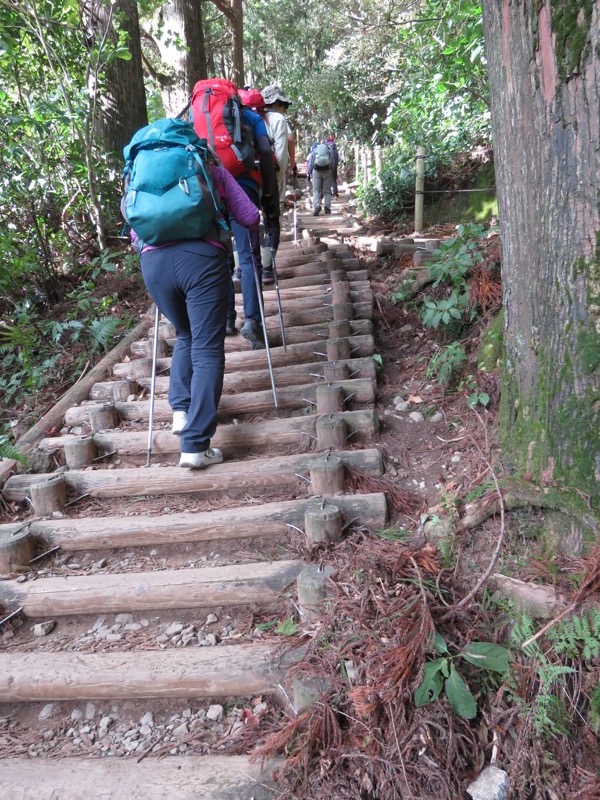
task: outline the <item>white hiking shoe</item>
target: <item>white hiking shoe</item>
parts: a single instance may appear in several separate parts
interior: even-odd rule
[[[172,431],[173,435],[180,435],[187,423],[188,419],[188,413],[183,410],[176,410],[173,412]]]
[[[214,464],[218,464],[223,462],[223,453],[217,448],[208,448],[204,453],[182,453],[180,459],[179,466],[184,468],[195,469],[201,469]]]

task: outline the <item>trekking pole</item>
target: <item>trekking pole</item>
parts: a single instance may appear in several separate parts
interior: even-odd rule
[[[281,300],[276,263],[276,253],[271,246],[272,267],[274,279],[274,285],[276,294],[276,298],[280,323],[280,327],[284,352],[287,352],[286,347],[286,341],[285,330]],[[270,229],[268,225],[268,219],[265,214],[265,225],[270,242],[272,243],[272,238]]]
[[[269,372],[272,389],[275,410],[279,411],[274,374],[271,359],[270,348],[267,335],[265,314],[260,281],[256,261],[254,255],[251,233],[248,230],[248,237],[257,294],[258,301],[264,338]]]
[[[149,423],[147,449],[147,459],[146,466],[150,466],[152,450],[153,418],[154,412],[157,364],[158,340],[160,312],[155,303],[155,311],[154,334],[152,353],[151,397],[150,398]]]
[[[295,246],[297,243],[297,183],[297,173],[293,171],[293,241]]]

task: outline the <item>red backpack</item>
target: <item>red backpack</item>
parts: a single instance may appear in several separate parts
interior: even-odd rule
[[[242,105],[236,85],[225,79],[208,79],[199,81],[195,84],[192,95],[190,120],[198,136],[207,140],[210,146],[214,150],[226,169],[235,177],[255,171],[255,151],[253,130],[242,120]]]

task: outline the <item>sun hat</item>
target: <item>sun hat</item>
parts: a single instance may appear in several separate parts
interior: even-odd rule
[[[266,105],[271,105],[278,101],[288,105],[292,103],[291,99],[287,97],[279,86],[275,85],[269,85],[263,89],[261,93]]]

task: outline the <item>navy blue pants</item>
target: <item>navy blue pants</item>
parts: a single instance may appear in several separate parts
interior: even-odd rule
[[[255,267],[258,272],[259,282],[262,292],[262,264],[258,231],[250,231],[232,219],[230,221],[241,270],[241,285],[243,301],[244,315],[245,319],[251,319],[260,322],[261,318],[255,274]],[[252,189],[246,185],[240,183],[240,187],[254,204],[259,208],[259,197],[258,190]]]
[[[172,358],[169,391],[169,402],[173,410],[188,411],[188,421],[181,435],[181,453],[202,453],[209,447],[217,425],[217,410],[222,392],[225,361],[224,348],[225,330],[230,279],[225,251],[203,240],[190,240],[144,252],[141,256],[142,275],[149,293],[162,314],[176,327],[176,341]]]

